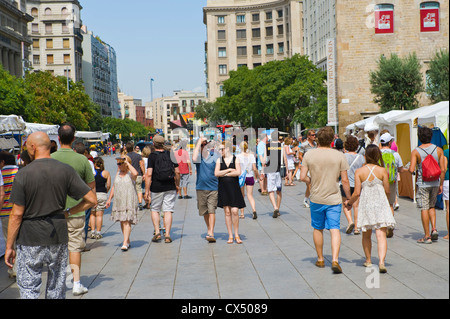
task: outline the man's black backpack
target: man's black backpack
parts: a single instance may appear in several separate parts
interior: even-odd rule
[[[160,182],[166,182],[173,181],[175,176],[175,172],[174,165],[172,162],[171,157],[169,151],[159,152],[155,152],[156,156],[154,165],[153,174],[152,174],[154,179]]]

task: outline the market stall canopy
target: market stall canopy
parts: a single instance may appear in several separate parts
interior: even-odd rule
[[[25,122],[22,118],[21,116],[13,115],[0,115],[0,133],[10,132],[15,131],[23,131],[25,128],[26,123]]]
[[[24,135],[28,136],[35,132],[39,132],[39,131],[47,133],[47,135],[52,136],[57,136],[59,127],[58,125],[39,124],[37,123],[26,123],[26,126],[24,131]]]
[[[104,133],[100,131],[93,132],[83,131],[78,131],[75,133],[75,137],[78,138],[92,140],[99,140],[104,141],[110,138],[110,133]]]

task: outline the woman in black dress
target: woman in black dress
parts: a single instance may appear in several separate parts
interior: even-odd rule
[[[232,154],[232,144],[228,141],[220,145],[220,151],[222,155],[216,162],[215,175],[219,179],[218,198],[218,207],[224,208],[225,214],[225,219],[229,237],[228,244],[234,243],[232,230],[234,229],[236,243],[243,244],[239,236],[239,209],[246,207],[239,183],[239,177],[241,173],[239,160]]]

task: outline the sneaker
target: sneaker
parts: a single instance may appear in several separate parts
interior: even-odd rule
[[[309,199],[305,198],[303,202],[304,207],[309,208],[310,208],[309,201]]]
[[[192,197],[187,195],[183,197],[185,198],[183,199],[191,199]]]
[[[104,236],[102,236],[101,233],[96,233],[95,239],[100,239]]]
[[[90,235],[91,240],[92,239],[96,239],[96,232],[94,231],[92,231]]]
[[[142,212],[143,208],[143,207],[141,203],[139,203],[139,210],[141,210]]]
[[[183,196],[179,195],[181,196],[178,196],[178,199],[183,199]]]
[[[83,294],[88,293],[88,289],[81,284],[77,287],[74,286],[72,291],[74,296],[78,296]]]
[[[400,206],[397,202],[394,206],[394,211],[397,211],[399,208]]]

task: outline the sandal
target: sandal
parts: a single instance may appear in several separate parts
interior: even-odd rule
[[[157,235],[156,233],[152,239],[152,242],[159,242],[161,239],[161,235],[159,232]]]
[[[245,215],[240,215],[239,218],[241,219],[245,219]]]
[[[233,236],[232,238],[231,236],[227,242],[227,244],[233,244],[234,242]]]
[[[172,243],[172,241],[171,237],[167,236],[165,238],[165,243]]]
[[[422,238],[418,240],[417,239],[417,243],[422,244],[432,244],[432,240],[431,237],[424,237]]]
[[[213,237],[215,236],[208,235],[207,234],[206,239],[209,243],[215,243],[216,241],[217,240]]]
[[[239,244],[243,244],[243,243],[239,236],[237,236],[236,238],[235,236],[236,243]]]

